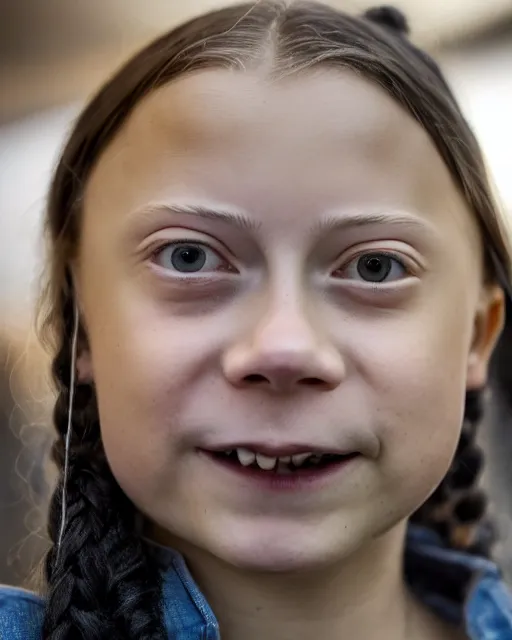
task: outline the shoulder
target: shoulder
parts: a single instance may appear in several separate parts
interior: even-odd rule
[[[21,637],[24,640],[40,640],[44,611],[44,602],[42,598],[33,593],[23,589],[0,585],[0,638],[3,640],[16,640]]]

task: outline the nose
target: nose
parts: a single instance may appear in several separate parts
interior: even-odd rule
[[[299,309],[293,310],[288,309],[271,309],[241,338],[235,341],[224,353],[223,364],[224,375],[231,384],[238,388],[260,387],[271,392],[282,393],[289,393],[304,387],[312,387],[327,391],[335,389],[345,378],[345,365],[340,351],[322,332],[309,321],[304,312]]]

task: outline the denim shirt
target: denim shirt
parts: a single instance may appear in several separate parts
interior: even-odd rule
[[[512,595],[505,584],[496,565],[490,561],[446,548],[435,534],[422,528],[410,526],[408,534],[405,556],[405,572],[412,589],[422,601],[444,619],[455,624],[464,624],[469,640],[512,640]],[[170,549],[156,547],[155,552],[162,563],[164,579],[163,587],[164,621],[170,640],[220,640],[219,626],[210,607],[191,576],[182,556]],[[43,600],[36,595],[18,588],[0,587],[0,640],[40,640],[44,606]],[[464,584],[464,591],[470,590],[464,603],[453,600],[440,589],[440,582],[446,581],[450,583],[447,593],[451,594],[458,579]]]

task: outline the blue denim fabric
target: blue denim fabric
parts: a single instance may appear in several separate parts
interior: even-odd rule
[[[408,564],[415,567],[416,571],[410,570],[408,578],[412,588],[420,599],[438,613],[440,617],[455,623],[464,623],[467,635],[472,640],[512,640],[512,594],[505,583],[497,566],[489,560],[450,549],[444,546],[438,536],[429,530],[410,526],[409,530],[405,555],[405,568],[407,573]],[[435,582],[442,574],[455,576],[460,573],[462,583],[469,575],[469,591],[464,603],[454,601],[440,595]],[[424,572],[416,570],[421,563],[425,568]]]
[[[40,640],[44,606],[42,599],[31,593],[23,590],[9,587],[0,586],[0,640]]]
[[[405,569],[412,588],[419,598],[446,620],[454,622],[464,622],[470,640],[512,640],[512,595],[503,581],[496,565],[490,561],[446,548],[435,534],[417,527],[410,527],[405,554]],[[163,598],[164,602],[164,618],[167,631],[171,640],[220,640],[220,633],[214,614],[192,578],[182,557],[170,549],[155,547],[154,551],[161,562],[164,574]],[[0,640],[40,640],[44,606],[43,599],[31,593],[17,588],[0,587]],[[464,604],[440,595],[435,583],[444,572],[450,576],[459,574],[462,582],[469,585],[469,594]]]

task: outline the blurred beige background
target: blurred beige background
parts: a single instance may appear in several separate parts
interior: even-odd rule
[[[68,129],[89,94],[134,50],[175,23],[210,8],[229,4],[227,0],[15,0],[0,0],[0,237],[0,531],[0,581],[18,581],[32,561],[29,551],[32,543],[38,548],[37,538],[32,533],[40,522],[33,507],[44,494],[41,467],[43,439],[40,426],[49,423],[44,382],[46,359],[31,338],[34,302],[38,289],[42,253],[41,224],[47,188],[53,166]],[[512,220],[512,0],[397,0],[394,4],[404,10],[409,17],[414,40],[434,53],[444,68],[469,119],[481,141],[503,208]],[[509,503],[512,472],[508,459],[497,459],[491,465],[487,481],[500,501]],[[373,5],[363,0],[330,0],[333,4],[354,13]],[[504,431],[497,427],[487,432],[488,447],[510,452],[500,441]],[[499,424],[505,424],[512,413],[499,409]],[[16,561],[12,566],[7,563],[7,554]],[[20,553],[20,538],[25,541]]]

